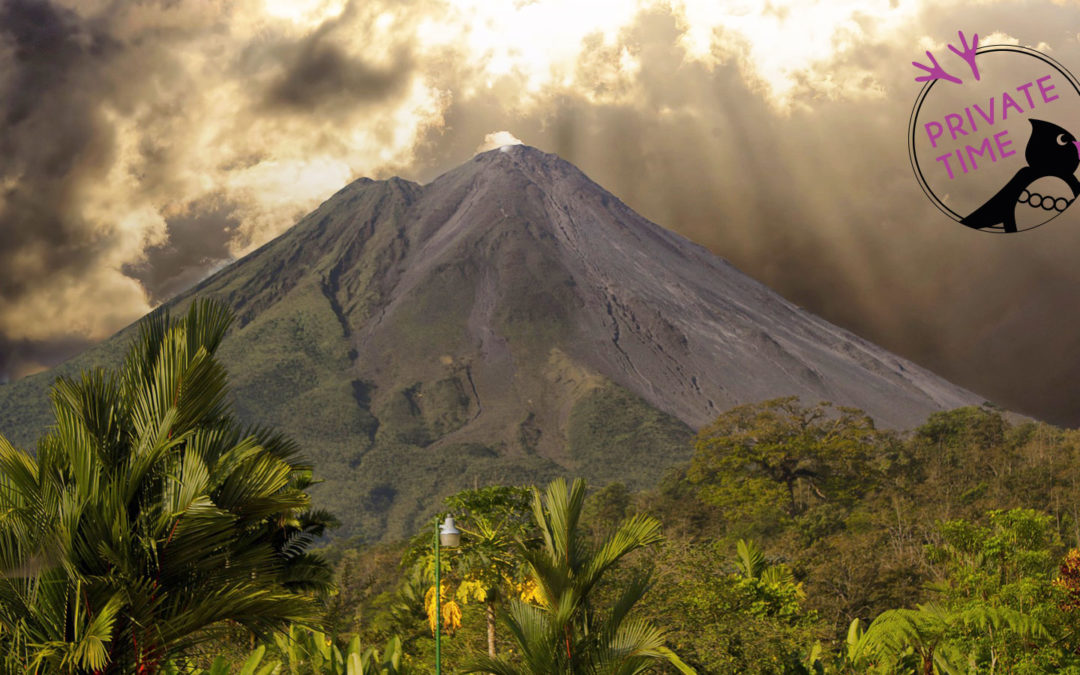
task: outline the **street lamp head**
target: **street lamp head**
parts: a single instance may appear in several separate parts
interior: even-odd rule
[[[440,527],[439,538],[441,546],[447,548],[454,548],[459,546],[461,538],[461,532],[456,528],[453,516],[447,516]]]

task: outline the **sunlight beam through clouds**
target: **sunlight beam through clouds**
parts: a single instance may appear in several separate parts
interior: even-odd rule
[[[340,16],[348,4],[347,0],[264,0],[263,8],[266,14],[272,17],[285,20],[304,28],[314,28],[326,21]]]
[[[140,302],[123,270],[149,262],[144,252],[168,239],[167,219],[201,201],[228,202],[240,224],[225,243],[230,256],[240,256],[273,237],[353,177],[408,171],[416,147],[432,129],[440,131],[446,106],[476,97],[495,97],[508,113],[528,114],[548,104],[553,91],[582,94],[595,105],[633,104],[641,65],[640,45],[622,43],[625,32],[644,11],[670,12],[680,20],[685,57],[714,67],[727,58],[737,58],[745,77],[762,85],[762,94],[782,110],[797,83],[792,74],[828,57],[902,14],[879,3],[717,3],[709,1],[553,0],[506,2],[467,0],[362,3],[345,0],[240,0],[234,3],[177,2],[161,6],[67,0],[66,8],[28,0],[18,1],[26,9],[54,7],[55,19],[81,45],[98,25],[106,27],[100,41],[109,44],[91,76],[114,80],[91,91],[88,113],[101,116],[98,134],[112,134],[114,147],[108,164],[70,180],[73,193],[64,228],[79,230],[87,245],[99,249],[90,277],[114,277],[113,282],[82,288],[75,277],[41,281],[30,295],[0,298],[0,330],[15,338],[35,338],[54,333],[79,333],[96,340],[150,309],[149,297]],[[124,318],[103,324],[91,301],[63,302],[105,288],[119,289],[108,300]],[[33,307],[54,296],[66,320],[25,322]],[[267,90],[288,91],[289,108],[268,104]],[[4,185],[20,180],[17,172],[0,172]],[[598,54],[603,57],[582,75],[581,66]],[[442,66],[450,66],[455,78],[447,82]]]
[[[735,0],[731,2],[712,2],[708,0],[676,0],[676,6],[686,21],[683,43],[690,57],[714,63],[734,57],[747,78],[759,85],[766,96],[780,108],[785,108],[803,73],[816,71],[823,92],[834,97],[863,96],[869,90],[875,95],[883,95],[881,83],[875,80],[873,71],[861,68],[851,72],[825,74],[838,55],[889,40],[910,23],[917,14],[915,3],[901,5],[893,0],[792,0],[762,3],[751,0]]]
[[[1027,249],[1028,265],[1011,264],[999,242],[961,240],[966,233],[938,230],[909,173],[902,135],[916,89],[910,64],[926,43],[943,44],[963,30],[1044,47],[1063,61],[1079,62],[1074,9],[1051,0],[929,3],[882,0],[724,0],[409,0],[232,0],[126,3],[109,0],[0,0],[0,121],[0,235],[0,352],[13,343],[37,367],[49,363],[47,344],[72,346],[103,338],[219,267],[275,237],[351,179],[397,175],[422,182],[468,159],[476,149],[514,137],[573,162],[645,216],[704,244],[802,305],[979,391],[984,383],[969,346],[977,343],[985,362],[1006,360],[1013,343],[990,344],[973,336],[986,317],[1050,315],[1049,298],[1067,296],[1075,267],[1064,252],[1080,248],[1080,236],[1063,227],[1045,234],[1055,245]],[[1080,334],[1079,323],[1051,338],[1063,352]],[[16,358],[0,358],[0,377],[27,370]],[[1054,364],[1020,360],[1016,371],[1051,372]],[[1015,317],[1017,345],[1030,340]],[[957,308],[945,318],[933,312],[940,305]]]

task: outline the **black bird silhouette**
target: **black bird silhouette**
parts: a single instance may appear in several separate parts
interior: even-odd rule
[[[964,225],[977,229],[1003,224],[1005,232],[1017,232],[1015,208],[1023,191],[1038,179],[1045,177],[1056,177],[1066,182],[1072,190],[1074,198],[1080,195],[1080,182],[1074,174],[1080,164],[1080,146],[1076,145],[1076,139],[1071,133],[1059,126],[1042,120],[1030,119],[1032,130],[1025,151],[1027,165],[1018,170],[1011,180],[986,202],[960,221]]]

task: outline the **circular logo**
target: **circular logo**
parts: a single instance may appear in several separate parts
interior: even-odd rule
[[[924,192],[944,214],[963,225],[983,231],[1005,233],[1034,229],[1066,211],[1080,195],[1080,180],[1075,176],[1080,160],[1080,82],[1058,62],[1035,49],[1011,45],[995,45],[976,48],[978,35],[970,47],[960,34],[964,50],[949,45],[961,65],[948,73],[930,52],[926,52],[931,65],[913,64],[929,74],[916,80],[925,82],[911,114],[908,132],[909,157],[916,176]]]

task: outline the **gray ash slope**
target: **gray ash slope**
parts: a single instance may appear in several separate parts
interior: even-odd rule
[[[981,402],[982,398],[801,309],[696,244],[642,218],[565,161],[527,146],[510,146],[483,154],[418,191],[417,211],[423,215],[417,238],[423,242],[390,303],[403,301],[417,281],[438,267],[476,254],[476,243],[494,238],[518,239],[516,255],[539,262],[539,270],[562,277],[569,290],[552,312],[575,328],[564,348],[575,358],[693,427],[701,426],[732,405],[784,395],[797,395],[808,401],[828,400],[862,408],[885,426],[908,427],[919,423],[933,411]],[[513,261],[488,259],[475,303],[514,302],[496,289],[515,286]],[[490,325],[480,325],[472,336],[482,344],[500,344]],[[430,205],[457,205],[449,219],[425,217]]]
[[[909,428],[935,411],[979,403],[982,399],[795,306],[703,248],[642,218],[566,161],[526,146],[510,146],[482,154],[424,186],[400,179],[356,181],[337,193],[286,233],[168,303],[179,311],[197,294],[218,297],[234,308],[239,319],[222,346],[221,357],[230,370],[236,410],[246,421],[279,427],[302,443],[324,481],[315,497],[345,520],[344,532],[369,540],[409,535],[445,494],[478,483],[543,481],[555,475],[581,475],[598,484],[619,480],[635,488],[654,484],[665,468],[687,458],[689,433],[734,405],[787,395],[863,408],[883,426]],[[27,446],[48,422],[46,392],[55,375],[117,362],[131,328],[51,371],[0,387],[0,432]]]

